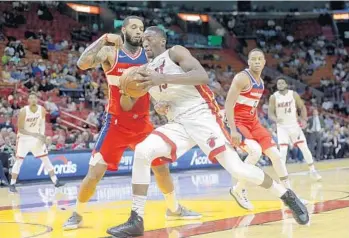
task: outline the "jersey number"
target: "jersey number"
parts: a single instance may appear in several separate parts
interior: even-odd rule
[[[290,107],[289,108],[285,108],[285,114],[289,113],[289,115],[292,111]]]
[[[250,112],[251,115],[254,115],[257,107],[258,105],[258,101],[255,101],[252,108]]]
[[[36,124],[36,122],[33,122],[29,124],[29,127],[34,127]]]
[[[165,60],[162,65],[161,65],[157,68],[154,70],[157,72],[163,74],[163,70],[165,65]],[[167,88],[167,84],[161,84],[163,85],[159,85],[159,88],[160,92],[161,92]]]

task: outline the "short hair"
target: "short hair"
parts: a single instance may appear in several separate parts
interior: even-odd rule
[[[35,95],[33,96],[38,97],[36,92],[35,91],[31,91],[28,96]]]
[[[164,39],[167,40],[167,36],[164,30],[157,26],[151,26],[147,28],[146,27],[146,31],[151,31],[155,32],[157,36],[159,36]]]
[[[278,82],[280,80],[284,80],[287,85],[288,85],[288,80],[283,76],[279,76],[276,78],[276,82]]]
[[[260,52],[264,55],[262,56],[265,56],[263,50],[259,48],[255,48],[251,50],[248,54],[248,58],[249,58],[251,53],[256,52]]]
[[[138,16],[132,15],[133,16],[129,16],[124,19],[122,27],[126,27],[129,23],[131,19],[135,19],[139,20],[143,22],[143,18]]]

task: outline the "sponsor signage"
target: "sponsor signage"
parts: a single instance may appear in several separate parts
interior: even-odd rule
[[[49,157],[54,167],[54,171],[59,178],[65,178],[82,177],[86,175],[88,170],[91,153],[90,151],[83,151],[81,152],[74,151],[70,152],[49,154]],[[204,153],[199,148],[195,147],[182,156],[176,161],[170,164],[171,171],[196,169],[201,168],[217,168],[221,165],[212,163]],[[19,175],[19,180],[36,180],[49,178],[48,171],[46,171],[40,159],[36,159],[33,155],[28,155],[25,159]],[[134,151],[126,151],[123,156],[120,162],[118,171],[107,171],[107,175],[115,175],[130,174],[132,170]]]

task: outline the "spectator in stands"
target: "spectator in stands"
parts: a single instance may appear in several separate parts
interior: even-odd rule
[[[53,121],[60,115],[60,114],[59,110],[57,106],[53,101],[52,103],[52,97],[49,97],[45,103],[45,107],[49,114],[50,114],[52,122]]]
[[[68,112],[73,112],[77,111],[77,107],[75,102],[73,101],[71,97],[67,97],[66,100],[67,100],[66,102],[67,108],[63,109]]]
[[[317,160],[321,159],[322,144],[321,140],[325,125],[323,118],[319,115],[319,113],[317,109],[313,109],[313,116],[308,119],[309,125],[307,130],[308,134],[308,138],[309,148],[313,155]]]
[[[38,90],[43,92],[47,92],[52,90],[53,89],[54,89],[53,85],[49,84],[46,79],[43,79],[40,84]]]
[[[97,125],[98,125],[98,115],[99,117],[97,110],[98,109],[95,109],[91,111],[88,115],[86,119],[86,121],[92,124]]]
[[[8,102],[3,102],[5,103],[0,104],[0,114],[8,115],[12,115],[13,109],[11,107]]]
[[[3,65],[7,65],[11,58],[8,52],[7,48],[5,48],[4,53],[4,55],[2,57],[2,63]]]
[[[25,82],[24,81],[24,86],[30,90],[31,89],[35,86],[34,85],[38,84],[36,83],[34,78],[32,77],[30,78]]]
[[[8,129],[9,128],[13,129],[11,130],[14,131],[14,127],[11,121],[11,118],[8,113],[5,117],[5,121],[2,123],[0,123],[0,129],[4,128]]]
[[[1,76],[1,81],[8,82],[13,82],[13,79],[11,78],[11,74],[8,66],[6,64],[5,67],[2,71]]]

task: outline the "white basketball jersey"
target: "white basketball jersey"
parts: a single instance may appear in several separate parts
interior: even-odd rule
[[[297,111],[296,102],[294,98],[294,93],[292,90],[288,90],[288,92],[284,95],[283,95],[279,92],[275,92],[274,94],[276,106],[276,116],[278,119],[282,119],[282,123],[278,123],[278,125],[298,125],[297,115]]]
[[[25,130],[32,133],[40,133],[40,129],[41,123],[45,123],[42,118],[42,106],[37,105],[38,108],[36,112],[34,113],[31,111],[29,106],[25,106],[26,115],[24,125],[24,130]],[[21,137],[28,137],[28,135],[22,135],[21,133]]]
[[[157,101],[164,101],[170,104],[170,108],[167,115],[168,119],[173,119],[179,116],[192,114],[193,113],[204,108],[208,109],[208,103],[214,98],[212,93],[206,85],[193,86],[193,85],[165,84],[156,87],[152,87],[149,91],[150,95]],[[149,63],[147,67],[160,73],[165,74],[183,74],[185,73],[180,66],[179,66],[171,60],[169,54],[169,50],[166,50],[165,52],[155,58]]]

